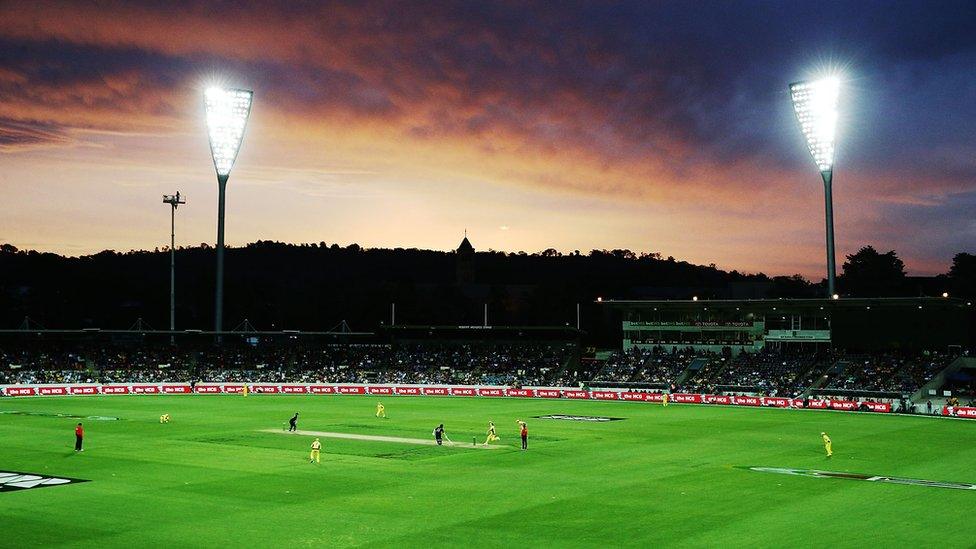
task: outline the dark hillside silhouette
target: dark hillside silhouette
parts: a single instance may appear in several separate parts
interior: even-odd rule
[[[594,329],[599,320],[589,305],[598,297],[625,299],[754,298],[783,297],[821,297],[824,288],[796,276],[771,278],[763,274],[748,275],[627,250],[600,250],[562,255],[554,250],[531,254],[461,249],[461,253],[411,249],[364,249],[357,245],[291,244],[263,241],[227,250],[225,326],[231,330],[246,318],[259,329],[327,330],[345,319],[355,330],[375,330],[390,320],[390,305],[395,302],[397,325],[481,325],[485,302],[489,308],[489,325],[576,325],[576,303],[582,304],[583,329]],[[1,245],[0,250],[0,328],[16,328],[26,315],[46,328],[129,328],[139,317],[152,329],[168,327],[169,257],[168,250],[118,252],[106,251],[83,257],[65,257]],[[214,249],[207,245],[177,250],[177,329],[210,329],[213,324]],[[970,255],[960,254],[950,277],[940,276],[958,290],[972,289]],[[859,280],[857,291],[871,293],[870,281]]]

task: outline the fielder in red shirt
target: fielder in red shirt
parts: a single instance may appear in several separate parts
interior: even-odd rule
[[[521,440],[521,449],[526,451],[527,447],[527,436],[528,432],[526,422],[519,420],[517,420],[518,425],[519,424]]]
[[[83,451],[82,445],[83,443],[84,431],[82,423],[78,423],[75,429],[76,442],[75,443],[75,451],[79,452]]]

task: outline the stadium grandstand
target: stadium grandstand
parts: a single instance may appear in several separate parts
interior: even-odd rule
[[[876,351],[872,333],[860,335],[858,347],[849,351],[835,344],[830,322],[843,308],[834,300],[798,303],[784,302],[603,302],[611,308],[621,308],[627,318],[620,323],[624,336],[621,348],[604,350],[584,346],[585,333],[566,327],[422,326],[386,327],[378,332],[278,332],[244,331],[223,333],[221,345],[214,345],[214,333],[134,330],[11,330],[0,333],[0,387],[45,384],[182,383],[259,383],[502,386],[512,388],[594,389],[708,395],[727,395],[884,402],[901,411],[915,412],[934,399],[936,409],[953,399],[973,401],[976,364],[964,339],[926,349],[889,347]],[[923,307],[955,309],[956,302],[923,300]],[[827,320],[800,316],[832,306]],[[918,311],[918,301],[912,301],[902,312]]]

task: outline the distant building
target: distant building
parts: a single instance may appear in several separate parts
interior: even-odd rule
[[[475,250],[466,235],[455,252],[456,274],[456,282],[459,284],[472,284],[475,280]]]

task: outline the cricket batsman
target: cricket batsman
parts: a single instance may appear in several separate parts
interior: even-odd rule
[[[376,408],[376,417],[380,418],[378,417],[386,418],[385,409],[384,405],[381,403],[377,403]]]
[[[821,435],[826,452],[827,457],[832,457],[832,442],[829,436],[824,431],[819,434]]]
[[[309,463],[320,463],[320,457],[321,443],[319,438],[315,438],[311,445],[310,459]]]
[[[487,432],[487,437],[484,443],[485,447],[491,442],[500,440],[496,433],[496,428],[493,422],[489,420],[489,424]]]

